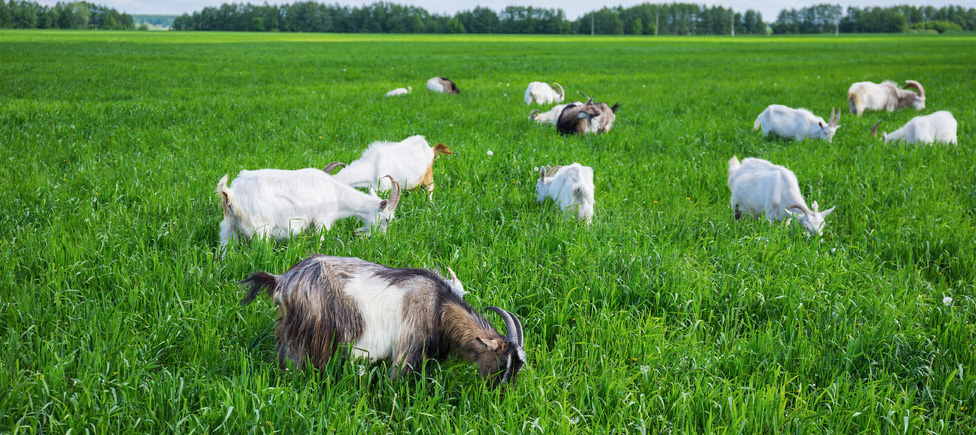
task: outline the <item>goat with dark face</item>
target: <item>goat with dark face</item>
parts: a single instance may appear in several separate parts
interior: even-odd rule
[[[565,107],[560,114],[556,125],[559,132],[563,134],[583,134],[594,133],[599,134],[609,131],[612,127],[615,117],[615,112],[620,105],[619,102],[611,107],[604,103],[594,103],[593,99],[583,94],[589,99],[586,103],[579,105]]]
[[[295,265],[281,276],[258,271],[243,282],[251,287],[241,304],[248,304],[264,290],[278,306],[279,313],[277,329],[279,365],[284,368],[288,360],[301,368],[307,359],[313,366],[323,367],[340,345],[350,345],[352,356],[366,358],[373,362],[390,358],[393,363],[390,374],[393,379],[418,368],[428,359],[441,359],[453,354],[476,363],[481,376],[489,379],[492,386],[515,382],[519,371],[526,362],[522,327],[517,317],[498,307],[486,308],[502,316],[508,333],[503,336],[481,315],[462,299],[463,287],[452,272],[450,280],[424,269],[398,269],[367,262],[361,259],[313,255]]]

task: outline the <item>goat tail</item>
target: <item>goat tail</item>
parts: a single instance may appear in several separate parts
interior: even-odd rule
[[[449,155],[454,153],[450,150],[448,146],[442,143],[438,143],[433,147],[433,151],[435,156],[435,158],[440,155]]]
[[[755,122],[754,123],[753,130],[755,131],[760,129],[761,125],[761,122],[762,116],[767,112],[763,111],[759,116],[758,115]]]
[[[850,113],[857,113],[857,107],[860,102],[860,96],[857,92],[849,91],[847,97],[849,105],[849,109]]]
[[[222,207],[226,214],[233,215],[233,209],[234,197],[232,192],[228,186],[228,176],[226,173],[218,182],[216,193],[220,198]]]
[[[266,272],[261,271],[253,273],[250,277],[239,283],[250,286],[247,295],[241,301],[241,305],[246,305],[255,299],[262,290],[265,290],[270,298],[274,300],[274,294],[279,290],[277,276]]]
[[[741,165],[737,157],[738,156],[733,155],[728,162],[728,169],[727,173],[730,178],[735,172],[737,172]]]

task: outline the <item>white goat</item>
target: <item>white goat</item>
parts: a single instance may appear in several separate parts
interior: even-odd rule
[[[826,122],[820,117],[805,109],[794,109],[786,106],[773,104],[767,107],[757,118],[754,124],[754,131],[761,127],[764,136],[771,132],[785,138],[793,138],[797,140],[812,139],[824,139],[830,142],[836,131],[841,126],[837,125],[840,119],[840,111],[837,111],[835,120],[835,110],[832,109],[830,121]]]
[[[593,172],[592,168],[576,163],[568,166],[540,167],[540,177],[537,184],[538,202],[542,202],[547,198],[552,198],[558,207],[567,213],[575,209],[577,218],[587,223],[591,223],[595,210]]]
[[[445,77],[437,76],[427,80],[427,89],[432,92],[451,94],[460,94],[460,91],[453,81]]]
[[[549,84],[542,82],[531,82],[528,86],[525,92],[524,99],[527,105],[536,104],[544,104],[559,103],[564,101],[565,93],[563,87],[557,82],[552,84],[559,87],[559,91],[554,90]]]
[[[431,148],[424,136],[416,135],[399,142],[378,141],[371,144],[363,153],[359,159],[352,162],[347,166],[339,162],[330,163],[324,170],[328,173],[336,166],[345,167],[334,175],[332,179],[357,188],[368,188],[372,192],[390,190],[392,180],[399,182],[406,191],[421,187],[427,189],[430,200],[434,189],[433,168],[434,160],[440,155],[449,155],[453,153],[445,144],[440,143]]]
[[[299,370],[307,363],[322,369],[332,356],[347,344],[353,357],[367,358],[372,362],[391,359],[390,377],[397,378],[421,368],[428,359],[443,359],[452,354],[477,364],[479,374],[493,387],[515,383],[519,372],[526,362],[523,331],[519,318],[507,311],[496,307],[485,308],[503,318],[507,334],[501,335],[490,322],[461,298],[456,289],[461,284],[454,276],[449,280],[428,270],[392,268],[358,259],[312,255],[278,275],[258,271],[242,282],[250,288],[240,303],[247,304],[264,291],[279,308],[276,330],[279,366],[284,369],[290,360]]]
[[[909,143],[918,143],[931,144],[935,142],[941,142],[951,144],[957,144],[957,122],[949,111],[939,111],[928,115],[915,117],[903,126],[891,133],[885,133],[881,136],[885,142],[900,140]],[[872,135],[876,136],[877,128],[881,121],[880,119],[872,129]]]
[[[221,252],[231,239],[241,235],[248,241],[254,236],[285,239],[311,226],[317,231],[328,230],[337,219],[354,216],[358,217],[365,226],[356,231],[369,233],[374,226],[385,233],[388,223],[392,219],[400,197],[399,183],[392,181],[394,188],[389,200],[384,200],[374,195],[368,195],[335,180],[325,172],[314,168],[298,170],[263,169],[252,171],[242,170],[229,188],[227,174],[219,180],[216,191],[220,197],[224,216],[221,226],[219,247]]]
[[[538,110],[530,111],[529,120],[533,120],[539,123],[548,123],[554,125],[556,125],[563,110],[568,107],[582,106],[584,103],[578,101],[570,103],[557,105],[545,112]]]
[[[923,110],[925,106],[925,90],[919,82],[912,80],[906,80],[906,85],[904,89],[898,89],[896,82],[886,81],[879,84],[871,82],[858,82],[851,85],[847,95],[850,113],[855,113],[859,118],[865,110],[886,110],[890,112],[902,108],[910,106],[918,110]],[[913,87],[917,92],[906,90]]]
[[[390,91],[384,96],[388,97],[397,96],[408,94],[412,92],[412,86],[408,86],[407,88],[398,88]]]
[[[774,165],[768,161],[754,158],[746,158],[740,163],[734,155],[728,162],[728,186],[731,192],[731,205],[736,219],[741,219],[744,214],[757,218],[764,215],[767,221],[776,222],[786,219],[788,224],[792,217],[796,217],[807,232],[819,235],[824,225],[824,219],[835,209],[833,207],[820,213],[818,204],[814,201],[812,212],[807,206],[801,194],[795,174],[784,166]]]

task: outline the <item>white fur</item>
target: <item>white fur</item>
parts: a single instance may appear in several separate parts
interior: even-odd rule
[[[536,104],[546,104],[559,103],[564,101],[564,92],[555,91],[548,83],[540,82],[531,82],[528,86],[525,92],[524,99],[527,105]]]
[[[367,195],[335,180],[320,169],[309,168],[298,170],[263,169],[252,171],[242,170],[234,181],[232,186],[228,187],[228,175],[223,176],[218,183],[217,192],[221,197],[224,218],[221,223],[220,246],[222,251],[230,239],[240,235],[249,240],[254,236],[286,239],[312,225],[317,231],[328,230],[337,219],[354,216],[360,218],[364,224],[363,231],[368,232],[376,225],[384,233],[388,223],[393,217],[395,205],[387,207],[389,203],[374,195]]]
[[[400,142],[391,142],[381,141],[373,142],[363,153],[360,158],[352,162],[333,176],[335,180],[356,188],[368,188],[372,192],[389,190],[392,186],[390,179],[384,177],[388,175],[398,182],[404,189],[411,190],[421,185],[436,156],[433,149],[422,135],[415,135],[407,138]],[[432,196],[433,184],[429,184],[426,189]]]
[[[563,110],[567,107],[576,106],[576,105],[583,106],[582,102],[577,101],[570,103],[557,105],[545,112],[538,111],[534,111],[530,114],[529,119],[541,123],[548,123],[554,125],[556,124]]]
[[[734,155],[728,162],[728,186],[731,192],[731,208],[745,216],[759,217],[764,216],[767,221],[776,222],[786,219],[788,221],[795,216],[809,233],[820,234],[824,224],[824,218],[832,212],[834,207],[820,213],[818,204],[814,202],[812,211],[808,208],[800,191],[796,177],[792,171],[782,166],[774,165],[768,161],[754,158],[746,158],[740,163]]]
[[[452,89],[451,85],[452,81],[443,77],[437,76],[432,78],[427,81],[427,89],[430,91],[440,93],[452,93]],[[456,90],[456,85],[454,87]]]
[[[864,82],[856,82],[851,85],[848,92],[848,99],[850,111],[860,117],[865,110],[885,110],[890,112],[902,107],[900,97],[905,98],[915,110],[923,110],[925,106],[925,97],[909,90],[899,89],[896,83],[892,81],[886,81],[882,83]]]
[[[916,117],[912,119],[902,127],[891,133],[884,133],[883,138],[886,143],[892,141],[903,141],[907,143],[918,143],[931,144],[935,142],[939,142],[953,144],[957,144],[957,123],[952,114],[947,111],[939,111],[928,115]]]
[[[773,104],[767,107],[757,118],[754,124],[754,130],[762,129],[763,135],[767,135],[771,132],[779,136],[798,140],[811,139],[824,139],[831,142],[836,131],[840,126],[832,126],[822,118],[805,109],[793,109],[786,106]]]
[[[413,87],[409,86],[406,88],[398,88],[390,91],[384,96],[388,97],[397,96],[408,94],[412,92],[412,88]]]
[[[561,167],[549,178],[545,167],[540,169],[540,178],[537,184],[538,202],[542,202],[547,198],[552,198],[560,209],[567,213],[575,209],[577,219],[590,223],[595,212],[595,206],[593,174],[592,168],[576,163]]]
[[[380,360],[392,358],[402,332],[411,329],[403,315],[391,315],[391,313],[403,313],[403,301],[406,296],[405,288],[397,286],[392,286],[385,280],[374,275],[358,275],[341,288],[345,294],[355,301],[358,310],[362,317],[364,326],[363,333],[354,344],[353,354],[358,357],[367,357],[374,363]]]

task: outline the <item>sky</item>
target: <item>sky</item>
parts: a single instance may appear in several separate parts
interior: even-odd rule
[[[568,18],[573,20],[587,12],[605,7],[621,6],[627,7],[643,3],[671,3],[677,0],[490,0],[385,0],[395,3],[422,7],[432,13],[443,14],[451,14],[481,6],[499,11],[508,6],[530,6],[564,10]],[[845,9],[849,6],[861,7],[872,6],[888,6],[909,4],[921,6],[928,5],[939,7],[949,5],[970,5],[974,0],[928,0],[922,1],[900,0],[845,0],[841,1],[819,0],[732,0],[710,1],[681,0],[677,2],[729,7],[738,12],[743,13],[750,8],[761,13],[764,21],[773,22],[781,10],[793,8],[797,9],[822,3],[839,4]],[[219,6],[225,3],[279,4],[296,2],[299,0],[88,0],[93,3],[109,7],[131,15],[153,14],[166,15],[179,15],[201,10],[208,6]],[[318,0],[322,3],[360,6],[374,3],[380,0]],[[59,0],[39,0],[40,4],[52,6]]]

